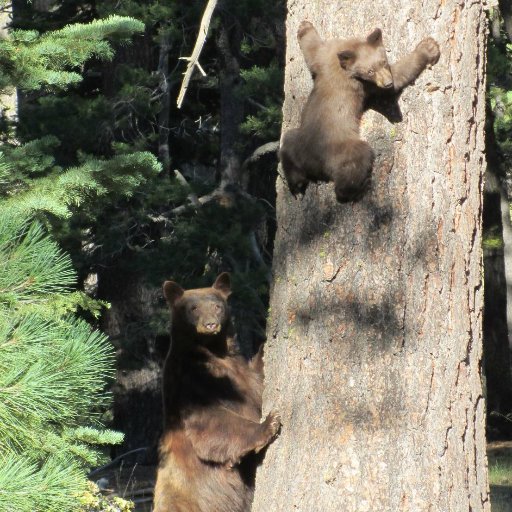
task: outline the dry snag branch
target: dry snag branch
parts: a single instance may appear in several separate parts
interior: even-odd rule
[[[177,107],[181,108],[187,89],[195,67],[197,67],[204,77],[206,75],[199,62],[199,57],[207,36],[211,19],[217,3],[217,0],[209,0],[207,4],[202,18],[198,35],[193,51],[190,57],[184,57],[181,59],[188,61],[187,67],[177,101]]]
[[[425,0],[421,3],[392,0],[363,0],[359,3],[299,0],[288,3],[284,117],[283,132],[296,127],[312,83],[295,35],[302,20],[310,21],[325,38],[363,37],[379,26],[382,30],[391,63],[429,36],[440,44],[441,58],[434,68],[425,71],[398,99],[398,105],[375,105],[384,115],[369,110],[362,119],[362,135],[376,152],[370,191],[358,202],[338,204],[328,184],[310,184],[303,198],[295,199],[282,179],[278,179],[278,220],[265,363],[264,412],[279,409],[283,425],[280,437],[269,448],[263,465],[258,472],[253,511],[434,511],[489,510],[481,372],[483,295],[481,257],[482,182],[485,165],[484,148],[485,85],[484,62],[486,23],[483,2]]]

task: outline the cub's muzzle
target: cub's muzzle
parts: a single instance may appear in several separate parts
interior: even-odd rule
[[[386,89],[393,87],[393,78],[390,71],[386,69],[382,69],[382,70],[377,71],[375,80],[378,87]]]

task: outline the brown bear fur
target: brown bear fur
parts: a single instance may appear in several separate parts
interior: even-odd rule
[[[164,429],[160,445],[160,459],[154,501],[154,512],[247,512],[252,500],[256,464],[254,455],[268,445],[275,436],[280,424],[278,416],[273,412],[260,424],[263,386],[261,351],[248,363],[237,351],[227,300],[230,290],[230,279],[227,273],[220,274],[212,287],[184,291],[175,281],[164,282],[163,291],[172,313],[171,346],[164,365],[163,376]]]
[[[416,79],[427,66],[437,62],[440,54],[438,44],[431,38],[426,38],[419,43],[414,51],[391,66],[388,63],[380,29],[376,29],[365,39],[329,40],[323,41],[311,23],[303,20],[298,31],[298,40],[307,65],[314,79],[314,87],[303,110],[300,127],[287,132],[283,138],[280,150],[280,158],[285,176],[292,194],[304,193],[310,181],[334,181],[336,197],[341,202],[357,199],[364,191],[370,178],[374,157],[371,147],[359,137],[359,126],[361,117],[371,97],[386,91],[397,94]]]

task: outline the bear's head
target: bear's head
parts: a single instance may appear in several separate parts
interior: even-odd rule
[[[337,54],[341,67],[348,72],[350,76],[364,81],[373,83],[381,88],[388,89],[393,87],[393,79],[383,43],[381,30],[377,28],[370,33],[366,39],[356,41],[352,40],[350,45],[346,48],[341,49]]]
[[[173,281],[166,281],[163,286],[163,293],[172,312],[173,328],[208,336],[219,334],[229,321],[229,311],[227,300],[231,292],[231,284],[229,274],[225,272],[220,274],[210,288],[205,288],[185,290],[178,284]]]

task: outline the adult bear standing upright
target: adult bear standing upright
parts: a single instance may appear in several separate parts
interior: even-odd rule
[[[175,282],[166,281],[162,289],[172,313],[171,345],[163,369],[164,430],[160,445],[160,459],[154,501],[154,512],[247,512],[252,501],[256,464],[254,455],[270,443],[280,427],[279,417],[273,412],[260,424],[263,386],[261,351],[249,363],[238,352],[227,301],[231,289],[229,273],[221,273],[211,288],[184,290]]]
[[[398,93],[416,79],[427,66],[437,62],[440,55],[438,44],[431,38],[423,39],[413,51],[391,66],[388,63],[380,29],[375,29],[366,39],[322,40],[311,23],[303,20],[298,31],[298,40],[307,65],[314,79],[314,87],[303,110],[300,127],[289,131],[284,135],[280,151],[280,158],[285,176],[292,194],[304,193],[310,181],[334,181],[336,197],[341,202],[357,199],[364,191],[370,178],[374,157],[371,147],[359,137],[359,126],[361,117],[371,97],[384,92]]]

